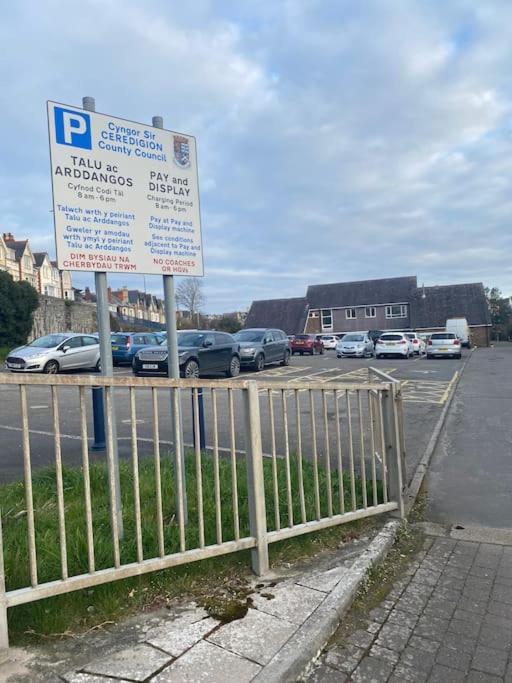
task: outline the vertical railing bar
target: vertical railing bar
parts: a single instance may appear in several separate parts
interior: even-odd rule
[[[370,436],[371,458],[372,480],[373,504],[375,507],[378,503],[377,487],[376,468],[375,440],[375,436],[374,432],[375,422],[373,406],[373,400],[371,392],[368,390],[368,408],[370,428]]]
[[[306,514],[304,488],[302,454],[302,438],[301,425],[300,402],[300,395],[298,390],[294,390],[295,399],[296,417],[297,441],[297,462],[298,472],[299,494],[301,514],[301,522],[306,524]]]
[[[363,506],[366,510],[367,506],[366,476],[365,452],[364,431],[364,427],[362,411],[362,404],[361,393],[359,389],[357,389],[357,396],[359,420],[360,449],[361,484],[362,490]]]
[[[0,662],[5,661],[8,652],[9,644],[8,621],[6,596],[5,573],[3,538],[2,519],[2,510],[0,507]]]
[[[383,492],[383,502],[388,503],[388,474],[387,469],[386,446],[384,426],[383,405],[382,407],[383,396],[382,391],[379,391],[379,397],[378,401],[379,409],[380,445],[381,450],[382,466]]]
[[[311,424],[312,446],[313,470],[314,489],[315,501],[315,511],[317,520],[321,520],[320,497],[319,485],[318,466],[318,458],[317,443],[316,426],[314,400],[313,391],[310,388],[309,393],[310,404]]]
[[[86,523],[86,528],[88,555],[88,565],[90,573],[94,573],[95,569],[94,539],[93,528],[90,475],[89,466],[89,452],[88,441],[87,418],[86,398],[85,394],[86,390],[86,386],[79,386],[80,423],[82,460],[82,466],[84,486],[84,500]]]
[[[120,553],[117,512],[118,506],[115,476],[114,453],[114,444],[112,418],[112,386],[105,386],[105,393],[106,418],[107,436],[107,452],[108,474],[110,497],[110,507],[111,525],[114,559],[114,564],[117,569],[120,565]]]
[[[345,394],[346,398],[347,418],[348,429],[349,449],[350,484],[351,486],[351,496],[352,510],[355,511],[357,506],[355,483],[354,458],[353,437],[351,403],[350,401],[349,390],[345,390]]]
[[[180,543],[180,551],[184,552],[186,549],[185,524],[184,483],[184,473],[182,469],[183,460],[179,457],[175,457],[176,467],[176,473],[177,501],[176,501]],[[174,420],[174,447],[177,454],[182,453],[182,436],[180,420]],[[171,398],[173,405],[173,415],[180,415],[180,392],[176,390],[171,392]]]
[[[153,430],[154,467],[156,496],[155,500],[156,504],[157,530],[159,550],[160,558],[165,555],[164,531],[163,518],[161,474],[160,449],[159,429],[158,400],[157,390],[154,386],[151,390],[152,394]]]
[[[26,386],[20,385],[20,394],[22,425],[22,444],[24,464],[24,479],[27,515],[27,526],[29,553],[29,561],[31,582],[31,586],[35,588],[38,584],[37,563],[33,497],[29,431]]]
[[[273,490],[274,502],[275,526],[277,531],[281,530],[279,491],[278,476],[276,447],[275,428],[275,419],[272,389],[268,389],[269,418],[270,420],[271,445],[272,467]]]
[[[60,419],[57,386],[51,385],[51,393],[53,420],[55,463],[55,467],[57,498],[57,502],[59,533],[59,538],[62,580],[66,580],[68,576],[67,550],[65,514],[64,492],[62,466],[61,439],[60,432]]]
[[[139,477],[138,449],[137,428],[135,387],[130,387],[130,410],[131,432],[132,467],[133,485],[134,507],[137,554],[137,562],[143,562],[142,526],[141,521],[140,486]]]
[[[196,485],[197,499],[198,519],[199,541],[200,548],[205,548],[204,522],[203,493],[202,480],[201,453],[201,442],[199,416],[199,410],[198,389],[194,387],[193,391],[194,421],[195,462],[196,472]]]
[[[330,444],[329,439],[328,417],[327,404],[327,394],[326,390],[322,390],[323,417],[325,446],[325,466],[326,480],[327,498],[328,516],[333,517],[332,493],[331,482]]]
[[[290,454],[289,449],[288,415],[286,396],[285,390],[281,390],[281,396],[283,420],[283,425],[285,449],[285,470],[287,495],[288,523],[289,527],[293,527],[293,503],[291,481]]]
[[[217,398],[217,393],[215,388],[211,388],[212,406],[213,430],[213,456],[214,478],[214,491],[216,518],[216,536],[217,544],[222,544],[222,527],[221,504],[220,479],[219,466],[219,450],[218,427]]]
[[[228,390],[229,416],[230,424],[230,443],[231,465],[232,491],[232,497],[233,515],[235,540],[239,540],[240,536],[239,514],[237,470],[236,447],[234,412],[233,391],[230,387]]]
[[[338,482],[339,484],[339,498],[340,514],[344,514],[345,510],[344,491],[343,466],[343,456],[341,436],[340,411],[339,410],[339,393],[336,389],[335,394],[335,411],[336,429],[337,451]]]

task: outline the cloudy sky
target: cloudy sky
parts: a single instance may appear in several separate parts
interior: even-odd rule
[[[509,0],[363,0],[194,0],[188,3],[174,0],[20,0],[2,5],[0,75],[2,86],[0,176],[0,228],[30,239],[34,248],[55,255],[45,105],[47,98],[80,106],[82,95],[94,95],[98,111],[147,123],[158,113],[168,128],[190,132],[197,136],[205,258],[207,310],[217,312],[246,308],[252,299],[303,295],[307,284],[414,274],[426,285],[474,281],[495,285],[512,295],[512,53],[510,43],[512,4]],[[142,288],[142,276],[110,276],[111,285]],[[161,293],[160,278],[147,277],[148,290]],[[75,275],[78,287],[93,283],[90,275]]]

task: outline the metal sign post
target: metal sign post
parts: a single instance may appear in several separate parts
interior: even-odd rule
[[[100,346],[101,374],[106,377],[113,377],[113,366],[109,308],[107,284],[107,274],[103,272],[95,272],[95,287],[97,303],[97,320]],[[118,536],[121,540],[124,535],[121,496],[121,492],[116,419],[114,402],[112,402],[111,414],[108,418],[111,422],[111,443],[106,446],[112,449],[112,458],[114,469],[115,491],[115,506],[117,521]],[[88,111],[95,111],[95,100],[91,97],[83,97],[83,108]],[[103,409],[105,404],[103,400]]]
[[[163,275],[163,285],[167,338],[168,360],[168,376],[172,379],[179,379],[180,375],[179,367],[176,319],[176,301],[173,275]],[[184,523],[187,523],[188,515],[183,438],[178,445],[173,437],[175,444],[175,460],[174,467],[175,495],[177,515],[179,521],[178,489],[178,472],[181,472],[182,484],[181,489],[183,497],[183,507]],[[174,425],[178,424],[180,433],[183,434],[181,410],[181,403],[178,389],[171,389],[171,412],[172,426],[174,435]],[[163,118],[155,115],[152,119],[152,127],[163,129]],[[174,401],[174,392],[178,393],[178,401]],[[175,404],[179,408],[175,414]],[[182,467],[178,467],[178,458]]]

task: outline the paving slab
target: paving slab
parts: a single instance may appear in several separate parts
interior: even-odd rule
[[[348,574],[349,569],[345,567],[337,567],[326,571],[304,576],[297,583],[302,586],[308,587],[318,591],[326,592],[327,593],[333,590],[345,574]]]
[[[250,609],[244,619],[231,622],[218,629],[207,638],[208,641],[263,665],[267,664],[277,652],[297,629],[296,625],[255,609]]]
[[[97,675],[129,679],[127,680],[140,682],[144,681],[156,673],[166,664],[172,661],[172,657],[146,644],[142,644],[130,649],[120,651],[91,663],[84,667],[84,672]]]
[[[200,683],[204,682],[211,683],[226,683],[231,680],[240,683],[248,683],[261,671],[261,666],[213,644],[206,641],[201,641],[194,646],[178,659],[152,679],[152,683]]]
[[[290,584],[285,586],[273,588],[267,592],[274,596],[272,599],[265,598],[260,595],[256,595],[254,599],[254,606],[259,610],[298,625],[302,624],[309,616],[314,609],[325,599],[325,594],[319,591],[295,584]]]
[[[209,617],[192,623],[184,623],[182,619],[177,619],[164,626],[160,627],[153,632],[148,634],[147,643],[168,653],[174,657],[179,656],[212,631],[221,623],[217,620]]]

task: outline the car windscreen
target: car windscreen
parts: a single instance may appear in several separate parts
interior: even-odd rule
[[[58,334],[50,334],[37,339],[30,343],[29,346],[33,347],[44,348],[52,348],[56,347],[63,342],[68,338],[66,335]]]
[[[364,339],[363,335],[349,334],[348,334],[343,337],[343,342],[362,342],[365,340]]]
[[[431,335],[431,339],[455,339],[456,335],[453,333],[435,333]]]
[[[206,335],[202,333],[192,332],[186,333],[178,333],[178,345],[181,347],[196,347],[201,346]]]
[[[239,342],[261,342],[263,338],[264,332],[260,331],[250,330],[243,330],[238,332],[234,336],[235,340]]]
[[[380,339],[387,341],[398,341],[403,339],[403,336],[400,334],[384,334],[386,335],[381,335]]]

